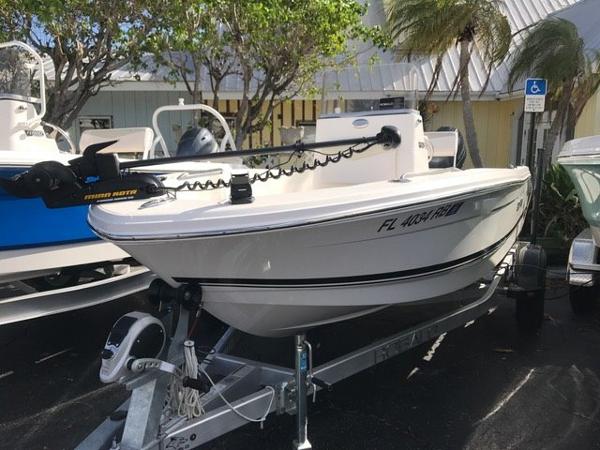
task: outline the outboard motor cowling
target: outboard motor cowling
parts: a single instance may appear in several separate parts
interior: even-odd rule
[[[218,147],[218,145],[212,133],[206,128],[195,127],[186,131],[179,141],[176,151],[176,156],[180,156],[203,155],[212,153],[216,151]]]

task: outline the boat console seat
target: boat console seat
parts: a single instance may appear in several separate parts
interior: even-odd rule
[[[434,132],[425,132],[426,145],[430,147],[431,157],[429,163],[429,167],[433,169],[452,167],[462,167],[466,156],[463,139],[459,132],[455,128],[447,127],[443,127]]]
[[[141,156],[147,154],[152,145],[154,137],[154,133],[152,129],[147,127],[133,127],[131,128],[101,129],[89,129],[82,132],[79,143],[79,147],[82,151],[90,145],[110,141],[116,140],[116,142],[100,152],[102,153],[110,153],[127,154],[127,156]]]

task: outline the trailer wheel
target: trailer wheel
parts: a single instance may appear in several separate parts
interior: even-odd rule
[[[544,307],[545,291],[546,269],[547,264],[545,252],[541,246],[534,245],[527,243],[520,243],[517,248],[515,266],[515,282],[519,288],[513,294],[516,301],[516,320],[518,329],[522,332],[529,333],[537,331],[542,325],[544,318]]]
[[[569,299],[573,313],[577,315],[583,315],[592,312],[597,307],[596,300],[599,291],[594,287],[588,287],[569,285]]]
[[[545,290],[534,291],[520,292],[515,294],[516,306],[516,321],[518,330],[524,333],[533,333],[541,328],[544,318],[544,306]]]

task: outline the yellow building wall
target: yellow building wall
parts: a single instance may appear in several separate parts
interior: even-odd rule
[[[482,159],[486,167],[507,167],[510,161],[511,149],[513,142],[513,126],[515,126],[523,108],[523,99],[511,99],[513,100],[489,101],[474,101],[473,105],[475,125]],[[450,101],[448,102],[435,102],[439,110],[433,116],[427,127],[430,132],[441,126],[452,126],[458,128],[465,136],[461,101]],[[466,163],[467,168],[472,166],[469,156]]]
[[[280,128],[284,127],[297,126],[302,123],[315,121],[318,116],[320,109],[320,105],[318,101],[314,100],[285,100],[275,106],[272,113],[271,124],[267,125],[263,130],[254,133],[245,139],[242,148],[246,149],[263,147],[271,145],[281,145]],[[238,111],[240,100],[219,100],[218,111],[226,117],[230,117]],[[266,104],[263,109],[266,110]]]
[[[497,101],[473,101],[475,123],[482,157],[486,167],[505,167],[509,165],[513,136],[513,128],[516,124],[515,117],[518,119],[523,107],[523,99]],[[310,122],[316,120],[320,112],[320,102],[316,100],[285,100],[274,108],[271,125],[266,126],[261,132],[254,133],[245,139],[243,148],[257,148],[272,145],[281,145],[280,128],[285,127],[296,126],[303,122]],[[458,101],[442,102],[436,102],[438,111],[427,126],[428,130],[435,130],[441,126],[452,126],[458,128],[464,134],[464,126],[462,114],[462,102]],[[239,100],[221,100],[218,105],[220,112],[226,115],[235,113],[239,106]],[[468,157],[466,166],[472,166]]]
[[[575,130],[575,138],[596,135],[600,135],[600,89],[588,102],[584,110],[577,123]]]

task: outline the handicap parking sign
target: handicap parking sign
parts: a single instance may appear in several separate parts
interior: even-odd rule
[[[525,95],[530,96],[545,96],[547,92],[547,80],[545,79],[534,78],[530,78],[526,80],[525,87]]]
[[[547,80],[539,78],[528,78],[525,83],[525,97],[524,108],[525,112],[530,112],[534,113],[539,112],[543,112],[545,108],[545,97],[547,93]]]

